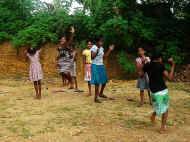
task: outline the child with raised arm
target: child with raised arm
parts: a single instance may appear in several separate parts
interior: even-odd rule
[[[32,81],[34,83],[34,87],[36,92],[36,99],[41,99],[41,80],[43,79],[43,75],[42,68],[40,62],[40,57],[39,59],[40,54],[40,50],[35,48],[28,48],[28,51],[27,49],[26,54],[30,61],[29,77],[30,81]]]
[[[57,64],[59,68],[60,75],[62,76],[63,86],[65,85],[65,80],[69,80],[68,81],[70,85],[70,88],[73,88],[73,80],[71,75],[72,71],[72,67],[73,59],[72,51],[70,47],[73,40],[75,30],[74,27],[71,27],[71,31],[70,31],[72,35],[71,36],[69,40],[65,37],[67,36],[62,36],[60,40],[60,46],[58,47],[58,51]]]
[[[82,54],[83,56],[83,60],[85,73],[85,77],[84,79],[87,83],[88,81],[88,89],[89,91],[88,96],[91,96],[91,83],[90,85],[91,77],[91,66],[92,62],[91,57],[91,52],[90,48],[91,49],[93,44],[92,41],[88,40],[87,43],[87,48],[85,50],[84,49]]]
[[[154,54],[151,59],[151,63],[147,64],[143,67],[144,72],[148,73],[149,79],[149,84],[151,92],[152,101],[153,105],[153,109],[154,111],[151,116],[151,120],[154,124],[156,116],[156,115],[161,116],[162,116],[162,119],[160,131],[162,134],[166,129],[166,124],[168,116],[169,100],[169,96],[168,89],[165,82],[164,78],[166,78],[170,80],[172,80],[174,75],[175,64],[172,58],[171,57],[168,61],[171,65],[170,73],[166,70],[162,60],[162,55],[159,53],[154,53]]]
[[[140,47],[139,49],[138,47],[138,51],[139,57],[136,58],[136,67],[138,75],[137,86],[138,89],[139,87],[140,91],[140,100],[139,107],[141,107],[144,103],[144,91],[147,90],[149,96],[149,100],[150,104],[152,104],[151,101],[150,93],[149,89],[148,80],[148,76],[147,74],[143,72],[143,69],[144,65],[150,62],[150,58],[144,54],[147,52],[143,49],[145,48]]]
[[[97,103],[101,103],[101,101],[97,97],[108,98],[105,94],[104,96],[104,90],[106,86],[108,79],[105,66],[104,65],[104,58],[109,56],[110,54],[114,49],[114,45],[110,45],[108,51],[104,54],[103,42],[103,38],[101,37],[100,37],[96,39],[96,45],[93,45],[91,49],[92,63],[92,65],[91,70],[92,68],[91,84],[95,85],[95,96],[94,101]],[[101,89],[100,87],[101,85]]]

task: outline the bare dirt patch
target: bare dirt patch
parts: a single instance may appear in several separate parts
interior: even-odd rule
[[[190,138],[190,92],[188,92],[190,85],[183,83],[170,83],[169,85],[171,100],[171,104],[168,123],[168,127],[169,131],[165,134],[159,134],[158,131],[160,124],[160,119],[159,117],[156,125],[152,126],[149,120],[149,116],[152,110],[148,103],[141,108],[137,108],[138,102],[138,91],[135,87],[135,81],[120,81],[116,80],[110,81],[105,93],[115,98],[115,100],[104,100],[102,104],[95,104],[92,97],[86,97],[87,92],[81,93],[75,93],[74,91],[68,90],[61,92],[54,92],[55,90],[60,89],[60,83],[58,79],[45,80],[43,87],[43,99],[40,101],[33,99],[34,95],[33,86],[29,81],[9,79],[11,80],[1,79],[0,82],[0,107],[0,142],[161,142],[188,142]],[[82,91],[87,89],[85,84],[80,83]],[[127,97],[131,97],[133,101],[127,101]]]

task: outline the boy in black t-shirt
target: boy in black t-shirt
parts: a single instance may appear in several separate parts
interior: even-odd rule
[[[153,106],[154,111],[151,117],[151,120],[154,124],[155,120],[157,114],[158,116],[162,115],[162,122],[160,131],[161,133],[165,131],[166,129],[166,123],[168,115],[169,99],[168,91],[167,87],[165,83],[164,77],[165,77],[170,80],[174,79],[173,78],[175,66],[175,64],[172,58],[171,57],[168,61],[171,65],[171,69],[169,73],[168,72],[165,68],[162,61],[162,57],[161,54],[157,53],[152,56],[151,63],[147,64],[143,67],[144,72],[145,72],[148,74],[149,78],[149,86],[152,94],[151,94]]]

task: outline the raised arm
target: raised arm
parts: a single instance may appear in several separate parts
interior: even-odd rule
[[[71,43],[72,44],[74,36],[75,30],[73,26],[72,25],[71,29],[70,33],[71,31],[71,35],[68,41],[67,42],[68,47]]]
[[[104,54],[104,58],[107,58],[114,49],[115,47],[116,46],[112,44],[111,46],[110,44],[108,51]]]
[[[58,52],[56,56],[56,63],[60,57],[59,51],[59,47],[57,47],[57,52]]]
[[[168,80],[172,81],[174,77],[175,64],[172,58],[171,58],[167,61],[171,64],[171,68],[169,72],[165,70],[163,73],[165,78],[166,77]]]
[[[99,52],[99,48],[94,45],[91,49],[91,56],[93,60],[96,56],[97,56]]]
[[[26,61],[28,61],[28,55],[27,50],[24,50],[25,60]]]
[[[77,58],[77,51],[75,49],[73,52],[73,58],[75,62]]]
[[[93,60],[98,54],[99,50],[96,51],[98,52],[91,51],[91,56]]]

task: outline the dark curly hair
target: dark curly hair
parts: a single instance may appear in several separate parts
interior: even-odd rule
[[[31,47],[27,49],[27,53],[31,55],[32,56],[36,54],[37,50],[36,48],[31,48]]]

